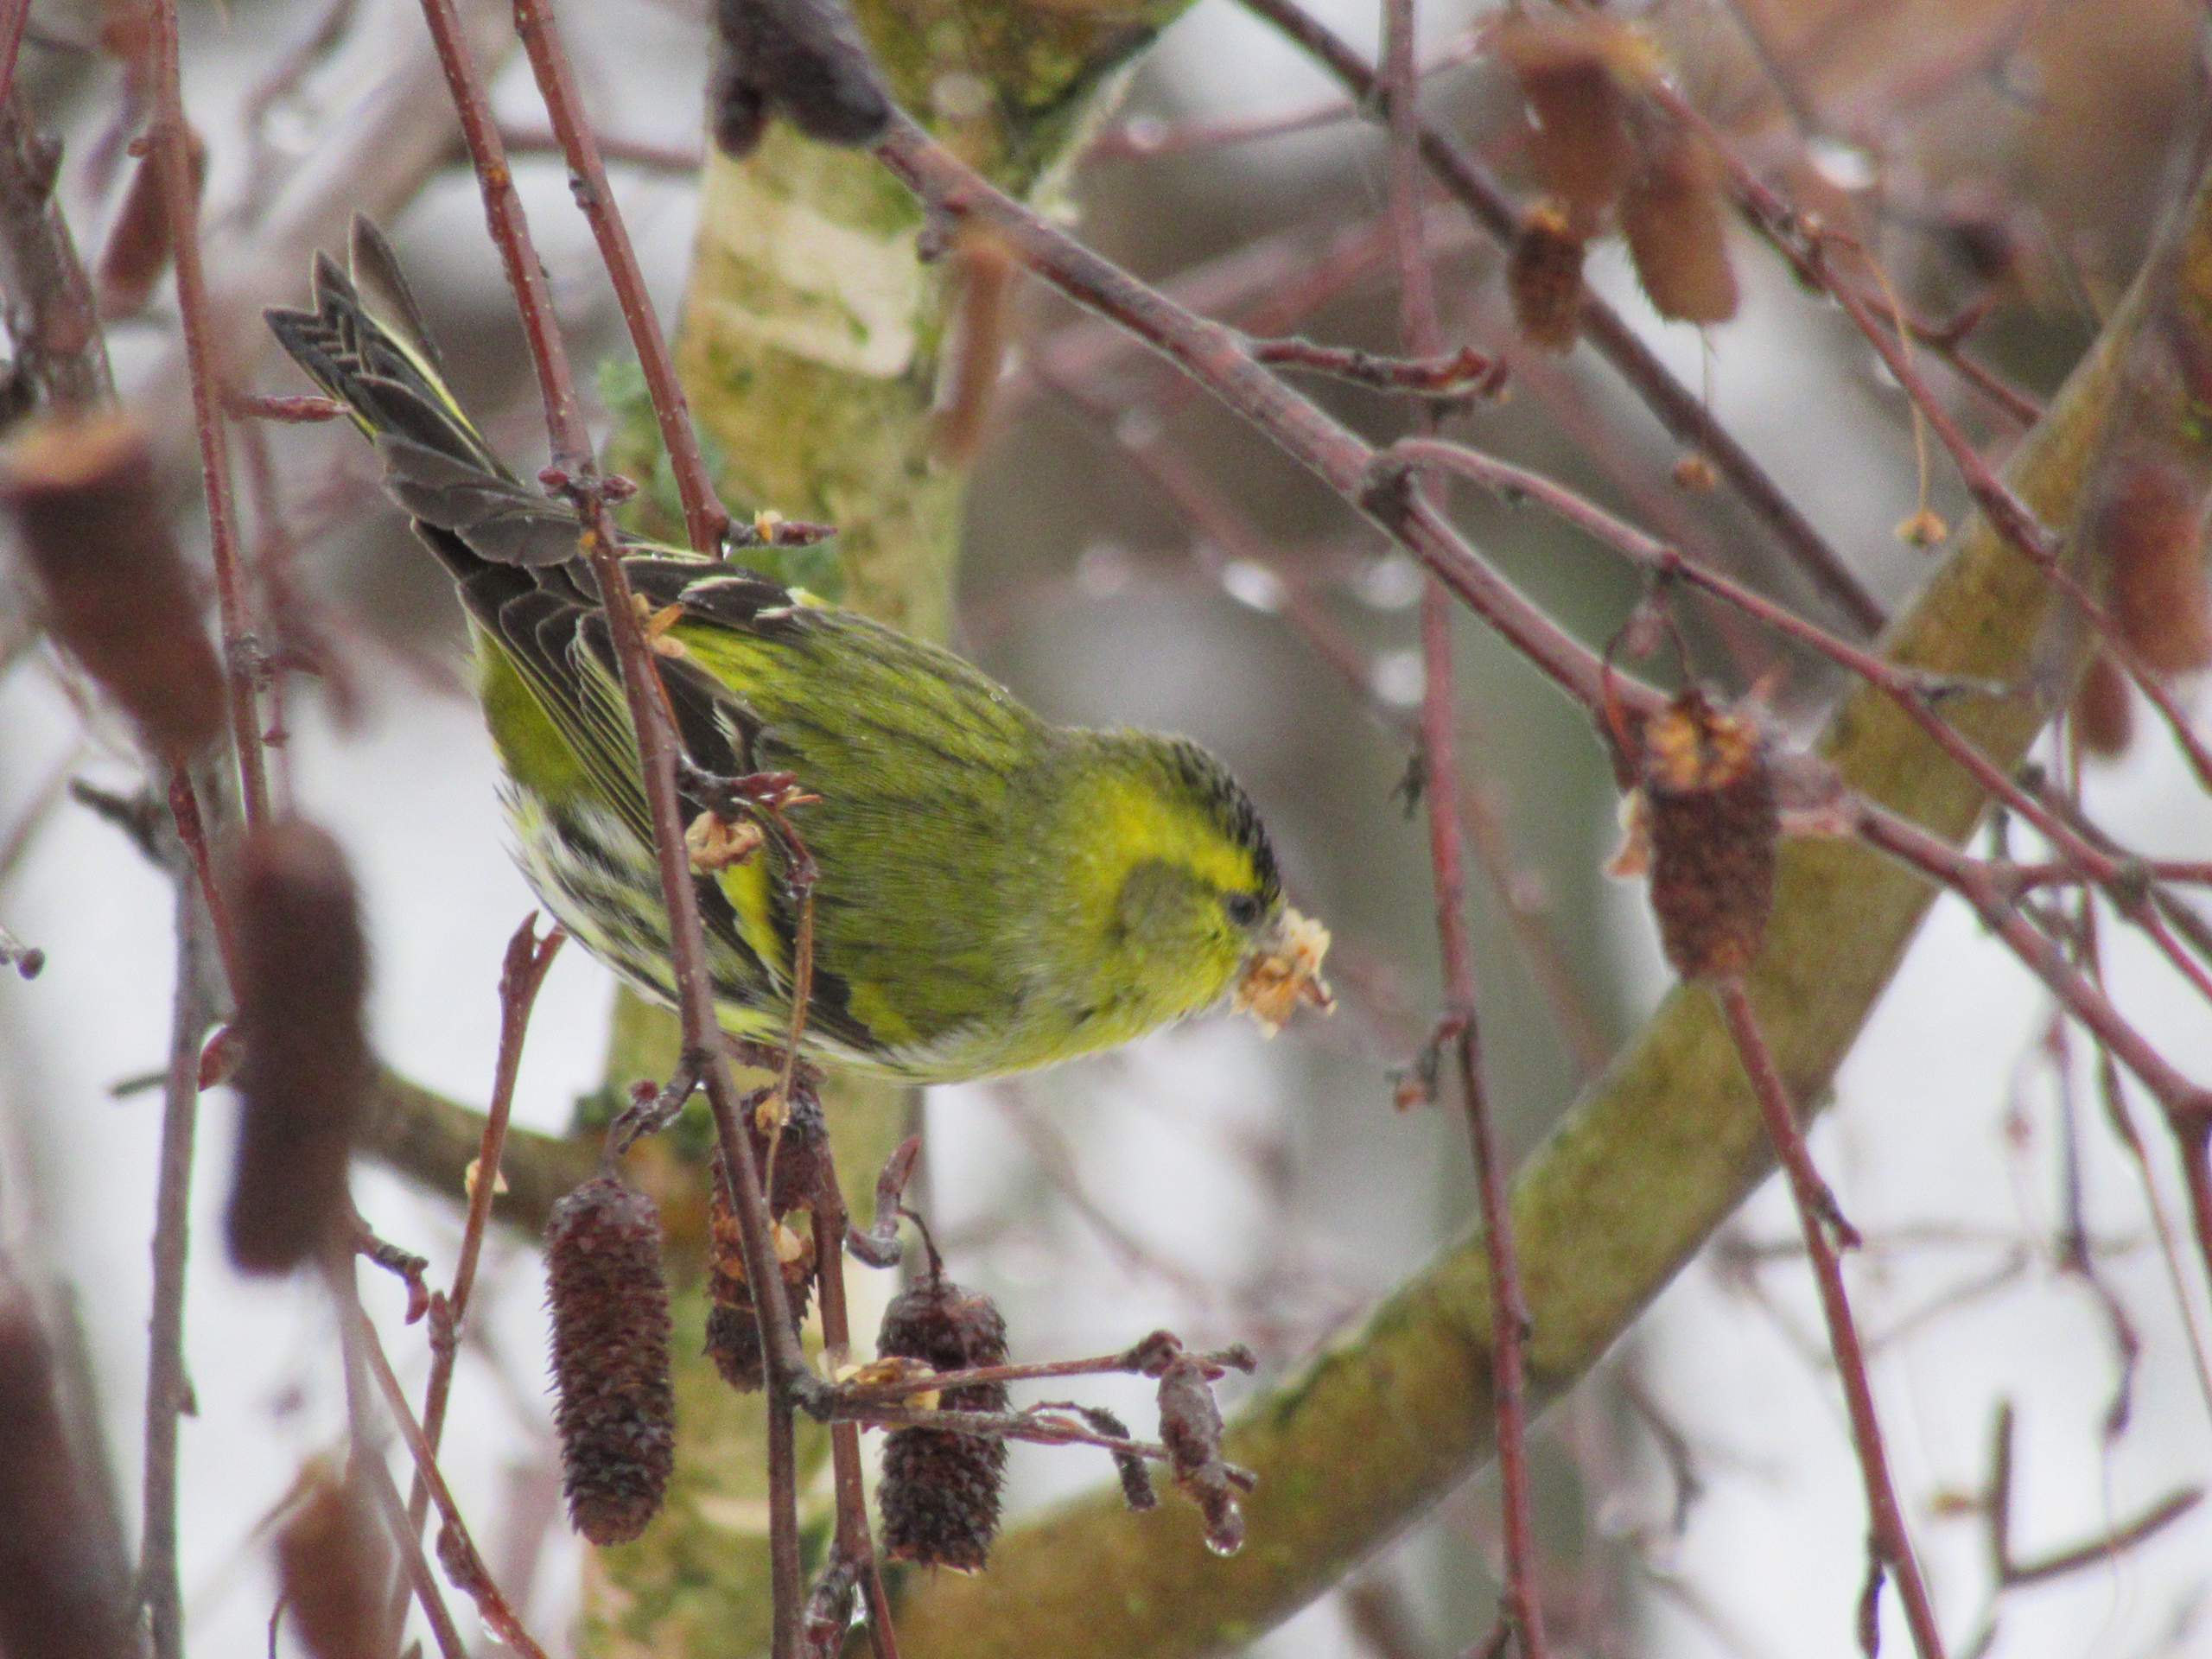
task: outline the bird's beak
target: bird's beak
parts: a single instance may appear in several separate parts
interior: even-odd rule
[[[1324,1013],[1332,1012],[1336,1001],[1319,971],[1331,941],[1327,928],[1293,909],[1287,909],[1259,937],[1243,964],[1231,995],[1235,1011],[1250,1014],[1270,1037],[1279,1030],[1301,1002],[1312,1004]]]

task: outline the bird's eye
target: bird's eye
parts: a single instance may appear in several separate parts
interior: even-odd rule
[[[1224,904],[1229,918],[1237,926],[1248,928],[1255,925],[1261,918],[1262,912],[1262,902],[1257,894],[1238,891],[1226,895]]]

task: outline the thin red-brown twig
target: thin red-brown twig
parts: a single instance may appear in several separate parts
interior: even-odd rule
[[[1992,1427],[1992,1469],[1988,1486],[1983,1496],[1991,1573],[1998,1591],[2044,1582],[2088,1567],[2109,1564],[2120,1554],[2143,1543],[2197,1507],[2206,1496],[2201,1488],[2182,1488],[2152,1504],[2131,1520],[2113,1524],[2102,1535],[2077,1544],[2054,1548],[2024,1560],[2014,1554],[2011,1533],[2013,1489],[2015,1410],[2010,1399],[1999,1402]]]
[[[836,1514],[836,1548],[838,1557],[857,1570],[866,1608],[868,1637],[874,1659],[899,1659],[892,1609],[870,1529],[858,1427],[851,1422],[835,1422],[830,1430]],[[834,1377],[849,1356],[852,1343],[844,1265],[848,1212],[827,1140],[821,1148],[821,1178],[812,1214],[812,1228],[818,1277],[826,1370]]]
[[[2177,1141],[2197,1243],[2209,1278],[2212,1278],[2212,1090],[2186,1077],[2115,1009],[2099,988],[2068,959],[2058,945],[2025,919],[1985,866],[1936,836],[1890,814],[1862,806],[1857,832],[1870,844],[1904,860],[1959,893],[2108,1052],[2139,1080],[2159,1104]]]
[[[2140,929],[2200,995],[2212,1001],[2212,973],[2189,954],[2146,895],[2129,882],[2129,861],[2106,851],[1992,761],[1931,707],[1925,679],[1826,631],[1780,605],[1644,535],[1556,481],[1456,443],[1414,437],[1398,442],[1383,456],[1384,462],[1440,467],[1514,499],[1535,502],[1655,574],[1699,588],[1834,661],[1882,692],[1993,798],[2018,811],[2107,893],[2121,916]]]
[[[580,550],[591,566],[607,615],[639,753],[670,933],[670,957],[683,1038],[683,1076],[704,1084],[726,1166],[749,1282],[755,1286],[760,1329],[772,1393],[766,1416],[772,1596],[772,1650],[776,1659],[791,1659],[797,1651],[803,1594],[798,1531],[794,1401],[818,1386],[792,1332],[761,1180],[719,1031],[674,773],[677,749],[664,692],[632,601],[614,528],[581,416],[572,373],[483,83],[449,0],[423,0],[423,7],[480,184],[490,230],[517,302],[544,406],[556,478],[579,510]]]
[[[626,226],[615,207],[599,141],[582,108],[582,99],[549,0],[512,0],[516,30],[532,68],[556,142],[569,169],[571,192],[591,227],[639,363],[684,512],[688,534],[695,550],[706,556],[718,554],[729,518],[714,488],[690,416],[688,401],[674,367]]]
[[[1922,335],[1888,293],[1877,303],[1834,269],[1831,246],[1866,255],[1847,239],[1804,217],[1739,156],[1724,134],[1675,88],[1661,79],[1649,88],[1656,102],[1698,133],[1722,162],[1734,197],[1745,216],[1802,280],[1830,294],[1875,353],[1951,459],[1970,496],[1997,534],[2037,565],[2161,716],[2205,789],[2212,791],[2212,751],[2196,733],[2186,712],[2158,675],[2147,668],[2094,596],[2062,558],[2060,543],[1976,448],[1920,372],[1905,341]]]
[[[175,870],[175,981],[158,1155],[145,1414],[142,1540],[138,1583],[156,1659],[181,1659],[184,1652],[184,1611],[178,1561],[179,1435],[181,1419],[191,1408],[192,1391],[184,1352],[185,1287],[201,1040],[214,1016],[208,993],[215,967],[190,871]]]
[[[1852,624],[1869,634],[1879,631],[1885,610],[1782,489],[1717,420],[1698,396],[1675,378],[1617,312],[1586,289],[1581,313],[1582,334],[1678,440],[1707,457],[1752,515],[1766,526],[1782,551]],[[1491,239],[1506,243],[1516,233],[1520,217],[1510,198],[1479,164],[1433,122],[1417,123],[1419,152],[1424,163]],[[1244,0],[1248,9],[1281,31],[1349,89],[1379,119],[1388,120],[1388,99],[1378,77],[1357,50],[1291,0]]]
[[[853,1422],[875,1428],[925,1427],[1039,1446],[1086,1446],[1163,1463],[1173,1463],[1173,1455],[1162,1442],[1142,1440],[1105,1432],[1059,1413],[1066,1408],[1042,1406],[1026,1410],[972,1411],[891,1404],[870,1404],[832,1395],[827,1408],[832,1422]]]
[[[440,1450],[452,1382],[484,1237],[499,1184],[500,1164],[524,1039],[538,990],[567,935],[556,925],[542,939],[537,936],[535,912],[517,930],[505,950],[499,986],[500,1023],[494,1079],[471,1183],[466,1220],[449,1291],[432,1297],[429,1313],[432,1359],[422,1415],[424,1439],[434,1456]],[[418,1471],[413,1481],[406,1508],[410,1532],[418,1536],[430,1503],[427,1484]]]
[[[665,144],[611,134],[595,133],[595,142],[603,158],[650,170],[681,175],[691,182],[706,161],[706,150],[698,144]],[[550,128],[509,124],[501,125],[502,140],[509,155],[565,155],[561,139]]]
[[[0,102],[4,100],[11,94],[20,51],[30,8],[30,0],[0,0]]]
[[[1993,863],[1990,867],[1993,880],[2009,891],[2018,893],[2045,887],[2074,885],[2094,879],[2078,867],[2056,861]],[[2149,859],[2130,861],[2123,868],[2123,879],[2190,885],[2212,885],[2212,862]]]
[[[1942,839],[1890,813],[1862,804],[1855,817],[1859,838],[1916,868],[1966,899],[1985,922],[2057,995],[2069,1011],[2098,1038],[2171,1115],[2186,1119],[2212,1112],[2212,1092],[2188,1079],[2121,1017],[2097,988],[2067,959],[2058,945],[2022,916],[1988,868]]]
[[[1942,1659],[1944,1649],[1931,1599],[1914,1555],[1889,1467],[1864,1354],[1845,1290],[1838,1252],[1828,1234],[1834,1203],[1807,1154],[1793,1104],[1741,980],[1732,978],[1713,987],[1764,1117],[1769,1134],[1789,1181],[1846,1402],[1869,1510],[1870,1548],[1875,1560],[1892,1576],[1920,1659]],[[1869,1659],[1876,1652],[1872,1619],[1862,1619],[1861,1641]],[[1878,1579],[1869,1579],[1869,1605]]]
[[[438,1553],[450,1579],[471,1597],[487,1630],[527,1659],[548,1659],[544,1649],[534,1639],[482,1564],[467,1528],[373,1325],[359,1301],[350,1262],[327,1261],[325,1275],[349,1344],[349,1354],[363,1365],[440,1514],[442,1530]],[[393,1531],[404,1559],[422,1554],[418,1530],[408,1523],[395,1486],[391,1486]],[[376,1457],[361,1458],[360,1462],[374,1465],[388,1486],[391,1478]]]
[[[269,798],[257,706],[251,612],[241,563],[228,453],[225,389],[201,255],[197,192],[193,179],[181,80],[178,0],[156,0],[151,10],[148,55],[155,99],[147,136],[159,175],[172,245],[180,315],[188,365],[211,545],[233,740],[246,828],[257,828],[268,817]]]
[[[1443,967],[1444,1012],[1435,1040],[1452,1052],[1470,1141],[1489,1266],[1493,1386],[1504,1555],[1503,1611],[1525,1659],[1547,1659],[1528,1455],[1525,1345],[1529,1319],[1520,1276],[1506,1175],[1484,1084],[1478,987],[1466,917],[1464,836],[1458,813],[1460,794],[1450,596],[1433,574],[1425,578],[1420,606],[1423,683],[1419,728],[1436,922]],[[1388,215],[1400,288],[1401,333],[1407,350],[1427,359],[1439,353],[1442,334],[1421,225],[1415,56],[1416,0],[1383,0],[1383,76],[1389,127]],[[1434,432],[1433,410],[1424,412],[1423,427]]]
[[[186,853],[211,919],[216,948],[226,982],[235,988],[238,982],[234,932],[225,893],[216,878],[213,851],[203,823],[193,782],[188,774],[181,771],[171,775],[167,793],[171,818]]]
[[[1296,337],[1255,340],[1251,349],[1255,360],[1270,365],[1295,369],[1378,390],[1433,397],[1467,393],[1500,369],[1496,362],[1469,346],[1452,350],[1436,349],[1414,357],[1389,357],[1349,346],[1320,344]]]
[[[1244,337],[1234,329],[1191,314],[995,188],[901,112],[875,149],[880,160],[933,212],[953,221],[987,223],[1025,265],[1077,304],[1106,315],[1160,353],[1435,572],[1452,593],[1578,702],[1594,711],[1603,707],[1605,671],[1599,658],[1480,558],[1433,508],[1399,492],[1377,487],[1373,448],[1253,359]],[[1623,695],[1656,706],[1656,694],[1631,686]]]
[[[893,1403],[918,1394],[951,1392],[988,1384],[1063,1379],[1080,1376],[1146,1374],[1160,1333],[1116,1353],[1059,1361],[1008,1363],[946,1371],[923,1369],[906,1375],[881,1378],[855,1378],[835,1386],[833,1410]],[[1257,1359],[1249,1349],[1241,1346],[1195,1357],[1204,1364],[1225,1370],[1251,1370]]]
[[[356,1461],[390,1535],[397,1541],[404,1592],[420,1605],[442,1659],[468,1659],[468,1650],[423,1547],[418,1529],[408,1527],[404,1502],[391,1473],[378,1456],[364,1453]]]

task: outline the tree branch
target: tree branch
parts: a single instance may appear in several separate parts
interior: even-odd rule
[[[1177,1526],[1125,1514],[1106,1493],[1079,1500],[1001,1538],[988,1575],[910,1583],[898,1615],[906,1652],[984,1659],[1048,1650],[1067,1629],[1081,1628],[1089,1655],[1170,1659],[1247,1642],[1319,1592],[1493,1453],[1489,1292],[1479,1238],[1451,1247],[1376,1309],[1363,1325],[1250,1406],[1232,1427],[1224,1453],[1261,1475],[1247,1509],[1255,1548],[1230,1561],[1206,1559]],[[1519,1174],[1513,1207],[1533,1327],[1529,1354],[1534,1397],[1555,1400],[1581,1378],[1772,1167],[1760,1117],[1725,1032],[1703,993],[1677,991]],[[1786,847],[1769,943],[1749,989],[1793,1097],[1819,1100],[1907,948],[1934,895],[1920,879],[1855,844],[1802,841]],[[2052,594],[2047,577],[1980,519],[1961,537],[1956,552],[1883,641],[1888,661],[1923,672],[2013,683],[2027,677]],[[2120,360],[2154,311],[2148,299],[2171,270],[2212,270],[2212,185],[2201,182],[2133,289],[2006,470],[2007,484],[2048,526],[2067,526],[2107,420]],[[1862,684],[1837,708],[1821,746],[1848,785],[1947,839],[1962,840],[1981,816],[1985,794],[1879,691]],[[1955,723],[2001,768],[2018,763],[2044,723],[2029,698],[1977,700],[1954,711]],[[2212,336],[2204,317],[2184,307],[2159,318],[2203,347]]]

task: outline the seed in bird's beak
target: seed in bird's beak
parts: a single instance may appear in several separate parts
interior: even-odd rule
[[[1238,1013],[1249,1013],[1269,1037],[1278,1031],[1301,1001],[1311,1003],[1325,1014],[1334,1010],[1334,996],[1319,972],[1332,938],[1325,925],[1289,908],[1266,932],[1245,963],[1232,994],[1232,1007]]]

